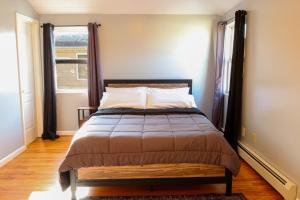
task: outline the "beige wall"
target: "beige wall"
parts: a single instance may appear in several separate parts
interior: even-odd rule
[[[193,92],[196,97],[198,106],[210,117],[212,108],[213,91],[214,83],[214,70],[212,32],[215,16],[187,15],[41,15],[41,22],[50,22],[56,25],[81,24],[86,24],[89,22],[97,22],[102,24],[99,30],[100,42],[100,57],[103,74],[105,79],[124,79],[177,78],[189,78],[193,79]],[[58,107],[58,112],[63,114],[59,118],[65,119],[64,122],[58,121],[59,130],[77,130],[76,121],[77,116],[70,116],[69,113],[73,113],[77,106],[74,102],[73,106],[70,105],[67,110],[63,107]],[[64,102],[68,95],[74,96],[74,94],[60,94],[58,97],[58,102]],[[76,98],[84,98],[83,95]],[[79,100],[83,103],[84,99]]]
[[[1,60],[0,69],[1,73],[0,74],[0,129],[0,160],[17,149],[24,145],[24,142],[22,128],[20,104],[17,57],[16,40],[16,12],[35,18],[38,18],[37,14],[26,0],[0,0],[0,56]]]
[[[248,27],[246,49],[246,56],[244,77],[243,114],[243,124],[246,128],[246,136],[240,139],[250,145],[257,152],[272,163],[300,186],[300,130],[299,126],[300,100],[300,29],[300,0],[294,0],[284,1],[280,0],[246,0],[238,7],[248,10]],[[257,141],[254,143],[251,136],[252,131],[257,134]],[[298,198],[300,198],[300,192],[298,192]]]
[[[57,93],[56,98],[57,96],[57,122],[58,120],[57,129],[59,131],[67,131],[67,132],[76,130],[78,129],[77,114],[77,108],[83,106],[88,105],[88,98],[87,93],[78,93],[74,92],[76,93]]]

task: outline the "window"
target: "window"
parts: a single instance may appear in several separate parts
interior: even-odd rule
[[[229,93],[230,85],[230,78],[231,72],[232,58],[233,48],[234,30],[234,22],[232,22],[226,25],[225,33],[224,50],[224,63],[223,72],[224,76],[223,83],[223,90],[225,94],[227,94]]]
[[[58,91],[73,90],[78,90],[87,89],[87,54],[88,36],[88,32],[87,27],[55,27],[54,32],[55,43],[56,65],[56,86]]]

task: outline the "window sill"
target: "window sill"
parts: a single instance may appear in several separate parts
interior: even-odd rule
[[[66,93],[71,94],[82,93],[87,94],[88,90],[86,89],[57,89],[56,92],[56,94],[64,94]]]

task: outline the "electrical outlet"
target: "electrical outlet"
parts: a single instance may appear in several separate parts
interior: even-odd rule
[[[242,132],[242,136],[245,137],[246,135],[246,128],[244,127],[242,127],[242,131],[240,132]]]
[[[252,141],[255,145],[257,138],[257,136],[255,132],[253,132],[252,135]]]

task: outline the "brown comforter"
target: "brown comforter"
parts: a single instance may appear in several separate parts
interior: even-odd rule
[[[65,190],[69,185],[69,170],[74,169],[78,169],[83,167],[102,166],[139,165],[166,163],[200,163],[221,165],[227,168],[236,176],[240,167],[240,162],[237,155],[224,138],[222,133],[217,130],[208,119],[197,110],[193,109],[161,110],[144,110],[146,111],[125,109],[123,110],[112,110],[100,111],[92,116],[77,132],[74,137],[68,152],[59,169],[61,186]]]

